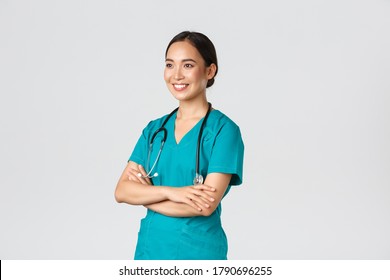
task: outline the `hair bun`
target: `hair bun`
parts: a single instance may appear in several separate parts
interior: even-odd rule
[[[215,78],[213,76],[213,78],[208,80],[206,87],[207,88],[211,87],[214,83],[215,82]]]

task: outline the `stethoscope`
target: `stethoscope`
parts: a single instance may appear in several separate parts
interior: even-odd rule
[[[164,145],[166,141],[168,132],[165,126],[166,123],[179,108],[177,108],[171,112],[164,121],[160,128],[157,129],[153,134],[150,141],[148,155],[146,164],[145,168],[149,167],[152,148],[155,137],[161,132],[163,133],[163,138],[161,142],[160,148],[155,161],[150,169],[145,176],[144,176],[139,173],[139,176],[145,178],[150,178],[157,177],[158,173],[156,172],[152,175],[151,175],[159,159]],[[204,180],[203,176],[199,173],[200,151],[200,144],[204,126],[206,122],[211,111],[212,104],[208,102],[208,110],[202,122],[198,136],[198,141],[197,141],[195,175],[193,182],[194,185],[202,184]]]

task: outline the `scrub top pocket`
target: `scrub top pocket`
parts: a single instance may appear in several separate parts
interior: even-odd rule
[[[146,218],[141,219],[140,225],[140,229],[138,233],[138,237],[135,254],[134,257],[135,260],[141,260],[146,258],[148,254],[147,253],[148,249],[146,243],[149,228],[147,225],[149,219],[147,218],[149,217],[144,217]]]

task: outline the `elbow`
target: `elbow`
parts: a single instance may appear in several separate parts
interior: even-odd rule
[[[134,197],[132,193],[128,193],[130,192],[122,185],[118,184],[115,191],[114,196],[115,199],[117,203],[125,203],[133,205],[138,205],[141,204],[137,202],[136,197]]]
[[[118,192],[119,191],[115,191],[114,198],[115,196],[115,201],[118,203],[122,203],[123,201],[123,200]]]
[[[123,203],[124,201],[123,195],[119,187],[120,186],[117,186],[114,194],[115,199],[117,203]]]
[[[202,212],[202,216],[203,216],[207,217],[212,215],[214,213],[215,209],[216,208],[212,208],[210,207],[206,209],[203,209]]]

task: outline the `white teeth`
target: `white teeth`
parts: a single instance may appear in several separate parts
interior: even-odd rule
[[[178,89],[183,89],[183,88],[187,86],[184,84],[182,84],[178,85],[180,84],[175,84],[174,87]]]

